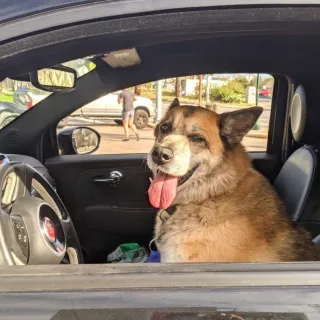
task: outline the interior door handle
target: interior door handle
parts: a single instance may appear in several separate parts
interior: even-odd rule
[[[118,171],[112,171],[109,175],[108,177],[97,177],[93,178],[93,181],[96,183],[100,183],[107,184],[113,187],[117,187],[118,186],[120,182],[123,177],[122,173]]]

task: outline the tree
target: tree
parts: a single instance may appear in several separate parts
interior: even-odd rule
[[[241,83],[244,87],[244,88],[248,88],[247,87],[250,83],[248,79],[247,78],[247,77],[239,75],[237,76],[236,76],[234,80],[237,82]]]

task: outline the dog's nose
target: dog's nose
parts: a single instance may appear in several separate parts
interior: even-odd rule
[[[173,153],[170,149],[161,147],[157,147],[153,150],[152,154],[152,158],[155,163],[159,165],[162,165],[171,161],[173,157]]]

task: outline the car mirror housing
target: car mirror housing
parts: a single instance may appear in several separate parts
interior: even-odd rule
[[[60,131],[58,135],[58,144],[61,154],[61,155],[88,154],[95,152],[99,148],[101,137],[99,133],[92,129],[87,127],[72,127]]]
[[[57,65],[49,68],[46,68],[29,73],[30,82],[31,82],[33,86],[37,88],[45,91],[54,92],[70,92],[76,88],[77,80],[77,74],[76,70],[72,69],[72,68],[61,65]]]

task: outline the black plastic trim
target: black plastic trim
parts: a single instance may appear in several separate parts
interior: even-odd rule
[[[278,34],[282,33],[291,34],[310,34],[319,33],[317,26],[320,21],[320,8],[316,7],[312,8],[243,8],[234,9],[209,10],[186,12],[173,12],[162,14],[151,14],[147,16],[123,17],[112,20],[90,22],[86,19],[80,25],[65,25],[56,30],[41,30],[42,33],[30,35],[28,28],[18,27],[26,31],[18,35],[22,38],[2,45],[0,60],[4,67],[16,55],[23,54],[23,60],[35,53],[28,53],[38,48],[47,52],[37,57],[40,69],[43,62],[52,65],[62,62],[59,56],[61,49],[66,55],[71,51],[77,53],[77,57],[70,55],[64,61],[84,56],[127,47],[174,41],[182,41],[188,39],[226,35]],[[94,40],[103,36],[113,38],[108,40],[99,39],[99,48]],[[47,59],[53,59],[51,45],[55,46],[54,53],[56,57],[55,61]],[[71,41],[78,41],[81,45],[81,51],[76,45]],[[0,41],[4,27],[0,25]],[[59,48],[57,46],[64,42],[64,48]],[[24,72],[19,64],[19,72]],[[86,47],[81,43],[86,40]],[[112,37],[116,34],[117,38]]]
[[[287,78],[283,76],[273,75],[274,79],[274,91],[272,99],[269,125],[268,138],[267,152],[272,154],[280,155],[283,147],[283,138],[285,130],[285,124],[287,111],[289,107],[288,102],[288,89],[289,87]]]

